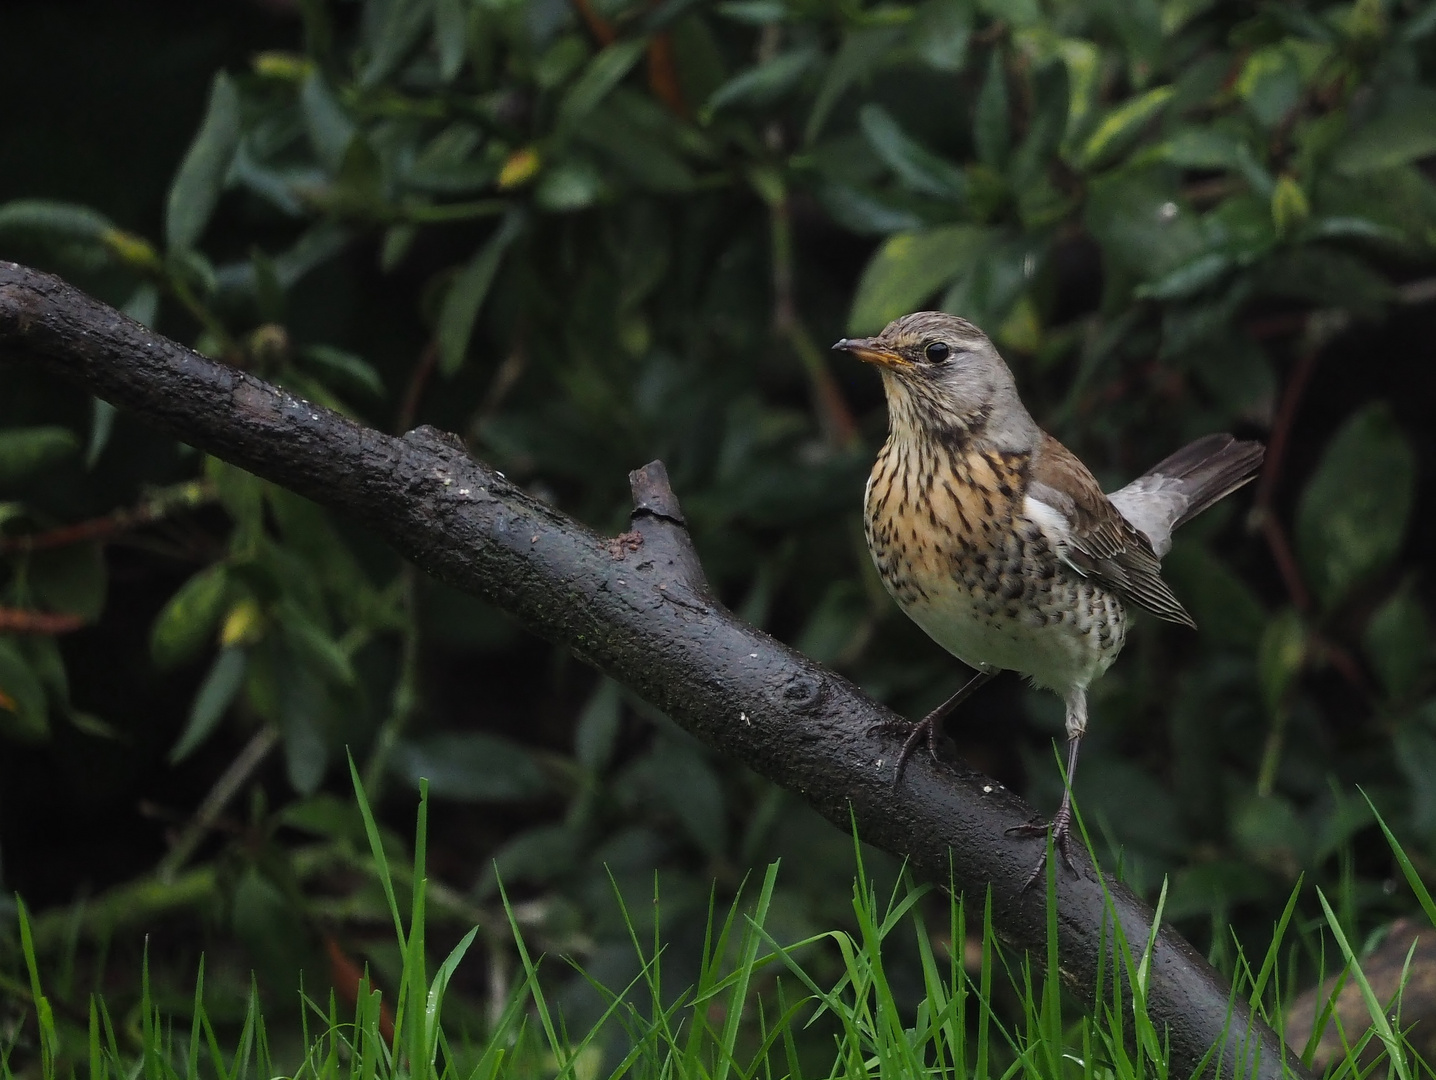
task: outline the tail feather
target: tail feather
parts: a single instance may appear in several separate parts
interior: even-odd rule
[[[1159,557],[1169,550],[1173,531],[1227,495],[1254,479],[1263,461],[1265,449],[1260,443],[1236,439],[1228,434],[1213,434],[1194,441],[1166,458],[1130,484],[1108,497],[1123,515],[1147,536]]]

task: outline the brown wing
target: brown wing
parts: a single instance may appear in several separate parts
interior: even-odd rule
[[[1055,438],[1045,433],[1033,460],[1028,495],[1056,509],[1068,523],[1067,547],[1060,555],[1080,574],[1099,581],[1123,599],[1135,603],[1165,620],[1194,627],[1195,623],[1160,576],[1160,562],[1147,539],[1117,511],[1084,464]]]

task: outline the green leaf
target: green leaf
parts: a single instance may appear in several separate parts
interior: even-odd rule
[[[215,77],[205,118],[178,171],[167,197],[165,231],[168,250],[172,252],[194,248],[208,223],[217,204],[240,139],[240,107],[238,91],[225,72],[221,72]]]
[[[385,12],[387,17],[368,20],[370,33],[366,35],[370,55],[359,76],[360,85],[367,88],[376,87],[397,70],[419,42],[431,20],[433,0],[392,0],[386,5],[375,8],[376,12]]]
[[[215,564],[193,575],[170,599],[161,611],[151,629],[150,646],[152,657],[159,668],[172,668],[193,659],[210,641],[224,613],[228,588],[228,577],[225,565]]]
[[[1298,104],[1304,86],[1330,54],[1330,46],[1314,42],[1287,39],[1279,43],[1263,47],[1250,54],[1233,87],[1261,124],[1269,128],[1283,121]]]
[[[381,376],[373,366],[359,356],[328,345],[312,345],[303,349],[300,354],[302,358],[331,377],[348,386],[359,389],[377,398],[383,399],[385,391]]]
[[[821,54],[816,46],[805,45],[782,54],[767,62],[739,73],[721,86],[709,97],[700,114],[704,122],[710,122],[713,116],[721,110],[737,105],[762,106],[772,104],[788,93],[819,60]]]
[[[710,857],[719,857],[726,853],[728,836],[726,808],[722,788],[712,767],[690,741],[665,738],[659,740],[645,766],[644,775],[650,788],[665,808],[676,817],[689,837]]]
[[[452,82],[461,69],[466,54],[468,27],[468,3],[464,0],[436,0],[434,16],[434,43],[439,59],[440,78],[446,83]]]
[[[850,31],[828,65],[822,82],[814,99],[805,129],[804,139],[809,145],[816,140],[833,108],[846,90],[856,82],[866,78],[873,69],[887,54],[901,32],[896,26],[860,27]]]
[[[1358,583],[1388,566],[1401,549],[1415,494],[1415,454],[1385,403],[1369,404],[1350,418],[1331,440],[1316,471],[1302,493],[1297,513],[1296,534],[1298,557],[1309,582],[1328,610],[1341,602]]]
[[[598,169],[590,162],[577,158],[569,158],[544,171],[535,189],[534,202],[541,209],[556,213],[570,212],[583,209],[591,205],[604,194],[604,183]]]
[[[1011,138],[1005,57],[1000,48],[994,48],[990,53],[988,70],[975,106],[973,135],[978,158],[982,163],[996,170],[1003,168]]]
[[[1105,164],[1163,110],[1174,93],[1173,86],[1156,87],[1131,99],[1116,107],[1100,120],[1078,154],[1077,165],[1090,171]]]
[[[1258,671],[1263,701],[1268,715],[1275,716],[1282,706],[1285,696],[1304,666],[1306,654],[1306,631],[1300,615],[1293,609],[1285,609],[1267,623],[1258,648]]]
[[[645,38],[616,41],[607,46],[590,61],[582,74],[566,92],[559,106],[558,116],[560,128],[571,130],[589,114],[627,74],[643,55],[648,44]]]
[[[1255,593],[1228,565],[1200,544],[1180,540],[1163,560],[1162,573],[1191,612],[1203,634],[1220,643],[1243,649],[1250,649],[1260,641],[1267,622],[1267,614]]]
[[[329,689],[318,673],[301,657],[295,655],[290,649],[274,644],[275,639],[265,639],[271,659],[269,676],[272,680],[273,707],[283,741],[287,777],[295,791],[307,796],[317,790],[327,770],[329,751],[325,731],[333,718],[335,703]],[[264,673],[251,663],[247,683],[252,701],[256,698],[254,677]]]
[[[1310,203],[1302,187],[1292,176],[1284,174],[1278,178],[1271,197],[1271,216],[1277,235],[1283,237],[1288,235],[1307,220],[1310,215]]]
[[[1433,653],[1429,621],[1409,579],[1380,607],[1373,613],[1365,631],[1364,642],[1366,653],[1388,697],[1397,701],[1405,700],[1418,688],[1431,664]]]
[[[219,652],[206,675],[194,699],[184,730],[166,758],[171,765],[179,764],[209,738],[243,687],[247,664],[246,650],[238,647],[228,647]]]
[[[621,696],[618,684],[607,678],[601,680],[579,717],[575,733],[575,757],[584,768],[596,773],[606,769],[611,760],[621,724]]]
[[[447,733],[401,742],[396,746],[391,762],[391,771],[417,787],[419,779],[427,779],[432,796],[470,802],[506,802],[532,799],[545,794],[548,786],[541,771],[526,750],[510,740],[482,733]]]
[[[1396,91],[1377,114],[1355,124],[1333,153],[1332,164],[1337,172],[1349,176],[1381,171],[1410,163],[1436,153],[1436,89],[1424,86],[1408,86]]]
[[[815,194],[823,207],[843,228],[861,235],[883,235],[900,231],[916,231],[924,225],[922,217],[905,207],[894,205],[875,194],[837,181],[820,184]]]
[[[1188,208],[1179,202],[1164,170],[1121,170],[1106,175],[1093,182],[1085,213],[1087,227],[1101,246],[1107,271],[1124,270],[1141,280],[1157,280],[1205,252],[1208,244],[1197,221]]]
[[[47,702],[42,684],[19,650],[10,641],[0,638],[0,733],[6,737],[28,742],[38,741],[47,737],[49,730]]]
[[[517,212],[510,212],[490,237],[453,281],[446,295],[439,315],[436,332],[439,349],[439,370],[445,375],[452,375],[461,367],[466,357],[477,315],[498,271],[505,251],[523,230],[523,217]]]
[[[68,240],[98,241],[116,228],[110,219],[86,206],[57,201],[38,199],[19,199],[0,205],[0,234],[34,234]]]
[[[299,94],[301,110],[310,144],[317,158],[331,174],[337,174],[356,131],[355,124],[337,99],[323,74],[316,69],[306,77]]]
[[[920,308],[940,289],[980,258],[992,238],[990,230],[979,226],[950,225],[919,232],[899,233],[885,242],[866,267],[859,283],[848,325],[850,334],[875,333],[893,319]]]
[[[0,484],[13,484],[51,464],[75,453],[79,447],[78,439],[66,428],[55,426],[39,426],[23,428],[0,429]]]
[[[348,654],[327,632],[313,621],[296,603],[284,603],[278,608],[277,618],[292,655],[307,668],[333,686],[345,687],[354,686],[356,676]]]
[[[967,190],[966,178],[958,167],[928,150],[905,133],[895,119],[879,105],[867,104],[861,110],[859,116],[861,129],[869,144],[880,159],[912,190],[925,194],[952,200],[962,200]]]
[[[1137,298],[1170,299],[1185,297],[1197,292],[1221,279],[1233,265],[1233,259],[1224,252],[1208,252],[1173,270],[1156,281],[1136,288],[1134,294]]]
[[[107,569],[102,545],[96,542],[74,544],[35,553],[31,556],[29,568],[30,584],[36,596],[48,610],[78,616],[88,622],[97,622],[104,608],[107,590]]]
[[[956,73],[964,68],[973,22],[972,5],[966,0],[925,0],[918,5],[916,17],[909,26],[909,40],[919,56],[930,68],[945,73]]]

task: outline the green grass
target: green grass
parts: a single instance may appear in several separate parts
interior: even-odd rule
[[[188,1030],[161,1013],[151,996],[148,963],[141,970],[139,1011],[117,1024],[101,998],[90,996],[87,1023],[57,1017],[46,998],[24,904],[18,906],[20,940],[28,975],[31,1013],[0,1042],[0,1080],[33,1076],[101,1080],[244,1080],[282,1075],[315,1080],[487,1080],[516,1077],[592,1080],[601,1077],[703,1078],[707,1080],[951,1076],[998,1080],[1022,1077],[1074,1080],[1165,1080],[1170,1074],[1161,1034],[1143,1008],[1151,942],[1115,942],[1125,978],[1103,977],[1095,1010],[1078,1008],[1054,980],[1056,916],[1049,875],[1049,949],[1042,969],[1001,947],[993,932],[991,897],[933,903],[932,888],[901,879],[885,896],[865,873],[859,848],[852,894],[853,930],[831,930],[795,941],[781,941],[769,924],[780,867],[775,862],[724,910],[711,898],[696,981],[680,989],[663,984],[665,948],[657,930],[645,941],[626,908],[623,912],[640,973],[626,986],[606,986],[571,964],[604,1004],[596,1023],[571,1031],[551,990],[566,961],[531,954],[505,893],[502,897],[521,969],[503,1010],[480,1032],[444,1020],[450,983],[476,939],[472,929],[430,974],[426,928],[427,791],[421,787],[413,866],[394,868],[356,773],[354,783],[379,882],[387,900],[403,961],[388,1032],[383,994],[363,976],[353,1007],[303,998],[303,1052],[294,1060],[275,1060],[253,983],[241,1024],[220,1033],[206,1009],[203,963],[198,970]],[[1374,1023],[1329,1070],[1333,1080],[1429,1075],[1367,982],[1335,910],[1318,895],[1344,970],[1360,986]],[[1254,965],[1235,942],[1236,988],[1257,1014],[1275,1022],[1285,956],[1312,941],[1292,941],[1299,883],[1275,927],[1272,944]],[[916,994],[896,990],[884,960],[901,934],[914,938],[922,983]],[[1436,923],[1436,905],[1388,829],[1386,835],[1423,909]],[[945,910],[947,949],[939,947],[923,913]],[[393,886],[396,876],[413,881],[406,906]],[[963,964],[970,931],[974,956]]]

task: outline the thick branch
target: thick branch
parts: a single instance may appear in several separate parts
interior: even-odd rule
[[[633,532],[605,539],[523,492],[495,471],[471,459],[456,438],[423,427],[397,439],[367,428],[163,338],[51,276],[0,262],[0,361],[29,361],[147,419],[188,443],[360,520],[427,573],[496,604],[537,634],[566,645],[591,665],[634,689],[707,744],[798,794],[845,831],[852,815],[864,840],[908,857],[919,875],[979,898],[991,886],[998,930],[1009,943],[1043,954],[1046,931],[1044,890],[1022,888],[1040,849],[1034,841],[1008,839],[1005,830],[1033,819],[1031,810],[1003,786],[964,767],[942,767],[916,754],[900,787],[893,785],[895,742],[868,729],[895,716],[842,678],[734,617],[709,594],[660,463],[632,475],[637,506]],[[1282,1048],[1187,942],[1165,928],[1157,936],[1147,991],[1150,1014],[1169,1034],[1175,1074],[1189,1073],[1214,1044],[1223,1044],[1223,1075],[1281,1076]],[[1078,875],[1059,873],[1059,950],[1063,977],[1090,1002],[1101,950],[1112,941],[1107,911],[1114,911],[1135,951],[1143,948],[1153,913],[1124,886],[1099,878],[1084,858]]]

